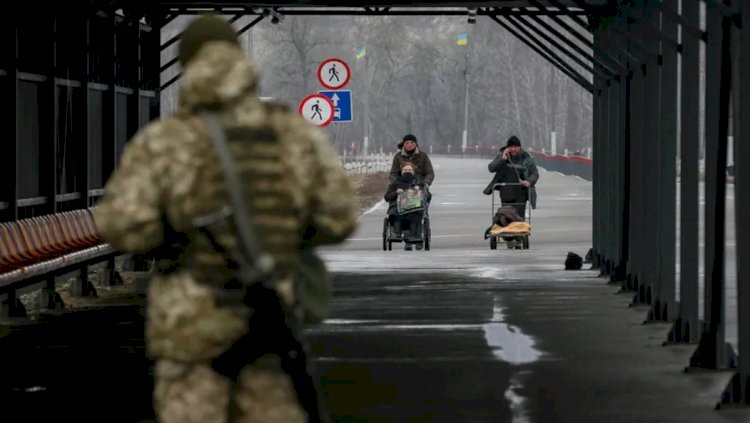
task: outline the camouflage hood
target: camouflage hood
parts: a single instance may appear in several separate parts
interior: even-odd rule
[[[181,111],[189,111],[198,106],[205,106],[213,108],[226,106],[248,96],[255,96],[257,90],[259,74],[257,69],[247,58],[242,50],[226,42],[218,41],[208,43],[200,50],[183,71],[179,94]]]

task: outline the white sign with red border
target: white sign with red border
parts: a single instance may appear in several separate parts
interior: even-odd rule
[[[350,80],[351,76],[351,71],[349,65],[344,61],[338,58],[330,58],[323,61],[318,67],[317,74],[318,80],[322,86],[330,90],[339,90],[346,86]]]
[[[335,108],[333,103],[329,97],[321,94],[310,94],[301,101],[298,109],[298,113],[311,123],[318,126],[327,126],[333,121]]]

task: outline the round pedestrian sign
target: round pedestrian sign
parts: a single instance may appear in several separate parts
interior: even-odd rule
[[[347,63],[340,59],[336,58],[329,58],[322,62],[318,67],[317,74],[319,82],[326,88],[332,90],[336,90],[341,89],[347,85],[351,77],[351,72]]]
[[[309,122],[318,126],[326,126],[331,123],[334,118],[334,106],[331,100],[327,96],[320,94],[310,94],[301,101],[299,105],[298,113],[304,117]]]

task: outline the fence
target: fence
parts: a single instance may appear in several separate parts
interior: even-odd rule
[[[338,157],[348,174],[369,174],[381,172],[387,172],[390,170],[393,156],[388,154],[383,153],[381,154],[372,154],[365,156],[344,155]]]
[[[577,155],[552,155],[542,152],[532,151],[528,151],[535,161],[538,167],[543,168],[548,171],[559,172],[566,175],[574,175],[590,181],[593,176],[593,160],[590,158],[576,154]],[[456,157],[463,157],[484,158],[491,161],[498,153],[498,149],[494,147],[471,147],[462,152],[455,152],[451,153],[450,150],[444,150],[433,149],[432,154]]]

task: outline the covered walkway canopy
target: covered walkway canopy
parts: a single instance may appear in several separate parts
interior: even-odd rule
[[[180,38],[161,42],[159,29],[177,16],[215,10],[236,20],[245,15],[257,16],[241,32],[266,19],[281,25],[286,15],[465,15],[469,23],[488,18],[496,22],[592,94],[594,106],[594,167],[593,242],[594,264],[606,276],[634,293],[633,303],[651,306],[646,320],[675,322],[667,341],[699,344],[690,366],[711,369],[737,368],[737,374],[724,399],[728,402],[750,402],[750,292],[746,275],[750,274],[750,213],[745,209],[750,199],[750,119],[741,119],[750,99],[750,5],[740,0],[638,0],[623,2],[600,0],[437,1],[406,2],[382,1],[361,2],[357,8],[335,1],[281,1],[273,2],[160,0],[154,1],[90,1],[56,5],[42,13],[21,13],[6,17],[0,66],[0,98],[5,104],[0,130],[6,135],[0,162],[0,222],[91,207],[95,203],[127,140],[142,126],[158,116],[158,93],[180,77],[161,82],[160,74],[175,64],[177,59],[160,63],[160,52]],[[725,269],[725,202],[728,180],[727,159],[730,136],[733,141],[737,269]],[[735,353],[724,339],[725,272],[737,272],[739,351]],[[705,183],[705,279],[699,282],[699,186]],[[705,283],[703,321],[699,320],[699,283]],[[701,69],[705,70],[705,86],[699,90]],[[698,167],[702,156],[706,165],[703,172]]]

